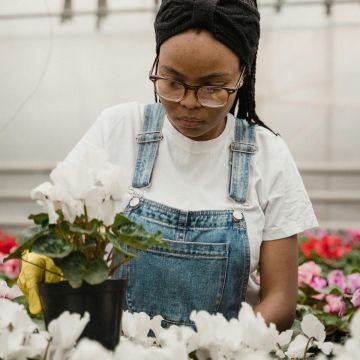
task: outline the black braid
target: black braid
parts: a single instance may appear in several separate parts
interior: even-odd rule
[[[250,73],[245,78],[243,86],[238,90],[234,103],[230,111],[234,116],[237,105],[238,109],[236,116],[238,118],[244,119],[252,126],[256,124],[263,127],[274,133],[277,137],[280,133],[276,133],[263,122],[258,116],[256,112],[255,90],[256,72],[256,59],[257,55],[255,55],[255,59]]]

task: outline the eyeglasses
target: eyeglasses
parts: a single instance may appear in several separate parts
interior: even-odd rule
[[[245,67],[244,67],[236,84],[234,87],[206,86],[192,86],[171,78],[157,75],[152,75],[154,69],[158,62],[158,58],[157,56],[149,73],[149,79],[154,83],[154,91],[162,98],[169,101],[178,102],[182,101],[185,97],[189,89],[190,90],[194,90],[197,100],[203,107],[216,108],[224,107],[227,103],[230,95],[236,92],[243,84],[243,78]]]

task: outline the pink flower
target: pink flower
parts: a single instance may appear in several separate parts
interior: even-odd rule
[[[309,285],[313,288],[317,290],[319,290],[327,286],[327,282],[326,279],[322,278],[318,276],[313,276],[313,277],[310,282]]]
[[[360,243],[360,231],[351,229],[348,229],[347,232],[347,234],[349,238],[349,243],[353,245],[356,244]]]
[[[309,261],[299,266],[298,271],[298,281],[299,285],[301,285],[305,284],[310,285],[312,280],[314,276],[319,276],[321,272],[321,268],[313,261]]]
[[[19,274],[20,268],[20,261],[17,259],[8,260],[8,261],[4,263],[3,260],[7,255],[0,253],[0,272],[4,273],[6,277],[13,279],[17,278]]]
[[[321,293],[317,294],[315,294],[310,297],[313,298],[317,300],[323,300],[325,296],[325,294]]]
[[[334,285],[338,287],[344,291],[346,291],[347,286],[346,285],[346,280],[345,276],[341,270],[334,270],[330,272],[327,277],[329,286]]]
[[[350,300],[351,302],[354,306],[354,307],[359,308],[360,306],[360,288],[358,289],[357,289],[353,295],[352,299]]]
[[[358,289],[360,288],[360,273],[354,273],[347,276],[347,286],[351,293],[353,293]]]
[[[339,315],[337,316],[342,317],[345,313],[345,304],[342,298],[342,296],[339,296],[330,294],[325,297],[328,304],[323,307],[323,311],[327,313]]]

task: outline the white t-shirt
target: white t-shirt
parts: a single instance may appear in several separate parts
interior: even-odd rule
[[[261,242],[291,236],[318,225],[312,206],[294,161],[283,139],[260,126],[256,126],[256,142],[258,151],[252,156],[250,168],[249,190],[244,215],[246,221],[251,255],[250,275],[246,299],[252,306],[258,303],[259,286],[255,280],[255,273],[258,265]],[[235,203],[228,195],[229,147],[234,135],[235,118],[229,113],[225,129],[221,135],[209,141],[194,141],[179,133],[165,117],[163,128],[163,139],[160,143],[158,155],[152,176],[151,187],[137,189],[144,197],[169,206],[184,210],[215,210],[232,209]],[[91,148],[103,148],[108,152],[111,162],[127,169],[126,182],[131,186],[137,153],[137,144],[135,140],[138,133],[142,132],[144,104],[132,102],[114,106],[103,111],[93,125],[67,157],[66,161],[76,162],[86,152]],[[117,209],[121,211],[131,197],[130,192]]]

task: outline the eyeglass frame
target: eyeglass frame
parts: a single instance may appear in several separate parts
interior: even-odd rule
[[[243,86],[244,79],[243,77],[246,67],[244,66],[239,78],[234,87],[221,86],[207,85],[199,85],[197,86],[189,85],[183,82],[174,79],[170,77],[165,77],[158,75],[152,75],[156,64],[157,66],[159,58],[158,55],[155,59],[150,71],[149,72],[149,79],[153,82],[154,86],[154,93],[161,97],[157,92],[156,87],[156,80],[171,80],[176,82],[180,84],[184,87],[185,91],[183,97],[177,101],[173,100],[166,99],[166,100],[178,103],[182,101],[186,96],[189,89],[195,91],[195,95],[197,100],[199,104],[204,107],[215,108],[220,108],[226,106],[227,103],[231,94],[235,93],[238,90]],[[198,96],[198,92],[200,88],[217,89],[223,89],[227,91],[228,97],[224,105],[217,106],[213,106],[203,105],[201,101],[199,100]]]

